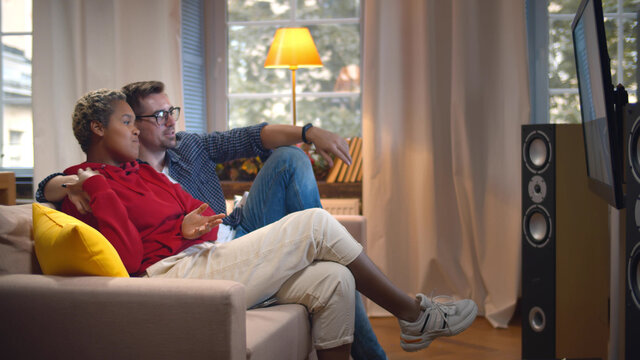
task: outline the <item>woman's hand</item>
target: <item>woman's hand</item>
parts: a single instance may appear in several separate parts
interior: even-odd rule
[[[92,212],[90,205],[90,196],[83,190],[82,186],[85,181],[92,176],[99,175],[99,173],[89,168],[78,170],[78,175],[73,175],[72,179],[62,185],[66,190],[68,198],[81,214],[86,214]]]
[[[221,224],[222,220],[225,216],[224,214],[217,214],[210,216],[203,216],[202,213],[207,209],[208,205],[204,203],[196,209],[191,212],[184,217],[181,228],[182,230],[182,236],[186,239],[193,240],[201,237],[209,232],[215,227]]]

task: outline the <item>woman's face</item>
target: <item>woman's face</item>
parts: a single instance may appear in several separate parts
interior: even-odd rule
[[[124,100],[117,100],[113,106],[113,112],[109,120],[108,126],[104,128],[103,143],[107,154],[114,165],[118,165],[135,160],[138,156],[139,150],[139,143],[138,139],[139,131],[135,125],[135,116],[130,106]]]

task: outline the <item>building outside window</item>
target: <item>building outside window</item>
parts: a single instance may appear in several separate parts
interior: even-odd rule
[[[23,137],[24,132],[20,131],[10,130],[9,133],[9,145],[17,146],[21,146]]]
[[[548,4],[548,34],[549,38],[548,55],[548,90],[549,122],[554,123],[581,123],[579,96],[572,38],[571,25],[581,1],[573,0],[550,0]],[[603,0],[603,8],[608,50],[613,84],[623,84],[629,94],[629,102],[633,103],[637,102],[637,75],[638,67],[637,39],[638,29],[637,20],[640,9],[640,0]]]
[[[2,0],[0,9],[1,15],[1,29],[0,36],[2,44],[0,50],[2,61],[0,69],[2,84],[2,95],[0,103],[0,131],[2,135],[0,139],[0,169],[15,171],[17,176],[32,176],[33,162],[33,124],[31,91],[32,61],[32,0]]]

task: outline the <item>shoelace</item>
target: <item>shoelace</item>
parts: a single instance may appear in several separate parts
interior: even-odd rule
[[[454,301],[452,297],[447,295],[441,295],[433,296],[433,290],[429,297],[432,304],[432,308],[433,308],[437,311],[444,322],[443,326],[444,324],[450,330],[448,317],[446,315],[455,315],[455,306]],[[440,299],[445,299],[448,301],[440,301]]]

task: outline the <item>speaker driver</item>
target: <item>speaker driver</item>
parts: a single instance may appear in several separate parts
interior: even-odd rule
[[[538,175],[534,175],[529,182],[528,187],[528,192],[530,197],[535,203],[539,203],[543,201],[546,196],[547,191],[547,187],[546,183],[542,177]]]
[[[531,309],[529,313],[529,324],[532,330],[536,332],[541,332],[545,329],[546,325],[546,317],[544,312],[541,308],[536,306]]]
[[[550,142],[547,136],[543,133],[539,131],[535,131],[527,136],[523,150],[523,155],[525,163],[529,170],[536,173],[545,171],[549,164],[549,161],[551,157],[551,151]]]
[[[627,276],[629,289],[632,297],[637,308],[640,309],[640,243],[636,244],[631,253],[628,263]]]
[[[523,220],[523,229],[528,242],[535,247],[542,247],[546,245],[550,238],[551,232],[551,223],[549,214],[542,206],[534,205],[528,209]]]
[[[640,117],[638,117],[633,124],[632,129],[629,135],[628,146],[628,157],[631,168],[631,171],[636,180],[636,181],[640,182]]]

